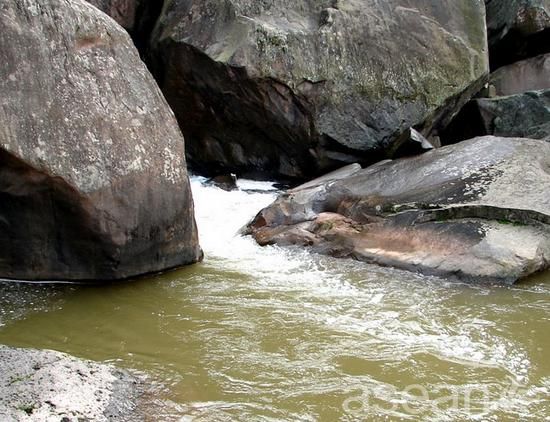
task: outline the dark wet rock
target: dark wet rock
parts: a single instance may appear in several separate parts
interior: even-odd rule
[[[510,96],[490,98],[482,98],[470,101],[443,134],[443,140],[445,144],[453,143],[476,136],[491,135],[506,137],[522,137],[538,139],[544,139],[550,136],[550,89],[540,91],[532,91]]]
[[[388,0],[346,1],[280,0],[268,2],[175,0],[166,5],[154,33],[152,45],[154,68],[161,86],[179,121],[187,140],[189,162],[197,171],[216,174],[224,172],[265,174],[277,177],[303,178],[353,162],[370,162],[385,155],[399,137],[412,126],[422,125],[423,133],[433,135],[432,130],[459,110],[466,100],[481,87],[476,86],[488,71],[483,3],[475,0],[458,1],[453,0],[433,1]]]
[[[81,0],[5,0],[0,6],[0,105],[0,277],[13,279],[112,280],[161,271],[195,262],[201,258],[193,212],[193,205],[184,158],[184,141],[173,115],[153,79],[141,61],[127,33],[106,15]]]
[[[499,69],[491,75],[490,80],[496,96],[505,96],[523,93],[527,91],[550,89],[550,54],[546,54],[514,63]]]
[[[112,366],[79,359],[55,351],[14,348],[0,345],[0,417],[1,421],[18,421],[22,420],[43,421],[78,421],[82,420],[105,421],[119,420],[130,421],[144,420],[139,415],[141,404],[139,403],[143,379],[126,371],[117,369]]]
[[[237,182],[237,178],[233,173],[228,175],[220,175],[216,176],[209,180],[209,182],[223,190],[227,191],[238,190]]]
[[[261,211],[246,230],[262,245],[270,244],[307,246],[313,251],[438,275],[454,276],[464,280],[512,282],[550,267],[550,144],[539,140],[508,138],[482,137],[434,150],[416,157],[383,162],[359,171],[344,179],[323,181],[294,189],[280,196],[272,205]]]
[[[550,134],[550,90],[545,90],[541,91],[534,91],[521,94],[504,97],[499,97],[491,99],[480,99],[476,100],[482,121],[485,129],[485,133],[490,135],[512,137],[524,137],[538,139],[543,139]]]
[[[485,0],[487,17],[487,25],[490,49],[491,67],[493,69],[530,57],[550,52],[550,6],[550,0]]]

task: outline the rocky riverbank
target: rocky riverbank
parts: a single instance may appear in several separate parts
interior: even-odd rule
[[[102,364],[75,358],[63,353],[53,351],[15,348],[0,345],[0,420],[5,421],[60,421],[64,422],[81,421],[109,421],[116,420],[125,421],[144,420],[139,417],[139,407],[140,397],[143,391],[142,379],[126,371],[117,369],[110,365]]]
[[[548,268],[550,263],[550,145],[547,141],[516,138],[499,138],[488,136],[437,149],[416,157],[379,163],[365,169],[354,166],[291,190],[281,196],[271,205],[259,213],[247,230],[261,244],[298,245],[308,247],[313,251],[343,257],[352,257],[369,262],[466,280],[512,282]]]

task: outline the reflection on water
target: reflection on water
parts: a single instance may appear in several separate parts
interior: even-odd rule
[[[546,274],[514,287],[463,285],[410,273],[274,247],[262,248],[234,234],[260,209],[274,199],[274,192],[227,192],[203,185],[197,177],[193,184],[201,242],[207,257],[204,263],[151,279],[107,286],[0,284],[0,342],[13,345],[56,349],[89,359],[113,361],[122,366],[147,371],[168,387],[158,392],[167,403],[164,419],[203,420],[281,420],[326,421],[345,420],[549,420],[550,362],[546,357],[550,344],[550,275]],[[256,190],[270,187],[263,183],[248,183],[243,187]]]

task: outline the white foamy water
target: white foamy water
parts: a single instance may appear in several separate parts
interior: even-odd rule
[[[229,326],[242,328],[244,319],[252,337],[238,339],[244,367],[254,367],[261,362],[269,371],[286,373],[289,378],[278,390],[281,395],[288,395],[294,372],[320,371],[318,376],[309,377],[295,394],[328,393],[322,385],[328,382],[331,394],[350,392],[356,387],[361,391],[379,391],[387,412],[379,405],[351,416],[368,416],[378,412],[393,417],[407,417],[400,404],[404,403],[410,417],[421,414],[428,419],[485,418],[507,413],[527,416],[526,408],[539,406],[548,389],[532,379],[533,367],[528,351],[512,337],[499,334],[503,326],[496,320],[493,300],[525,290],[518,288],[462,285],[406,272],[381,268],[357,262],[313,255],[303,250],[260,247],[250,238],[239,237],[238,232],[257,212],[275,199],[271,184],[242,181],[239,186],[266,192],[225,192],[215,187],[203,185],[204,179],[194,178],[193,184],[201,242],[207,256],[206,265],[249,275],[245,289],[262,298],[243,301],[231,309],[218,302],[219,297],[240,284],[217,282],[207,287],[215,292],[212,306],[232,313],[224,322]],[[270,355],[258,350],[257,336],[262,336],[261,326],[274,324],[274,320],[281,324],[289,324],[288,335],[305,328],[324,333],[318,338],[306,340],[302,336],[287,345],[299,358],[297,362],[279,354]],[[420,385],[430,395],[429,400],[403,399],[407,386]],[[339,360],[348,361],[351,367],[365,367],[364,374],[353,376],[341,371]],[[389,381],[368,372],[368,366],[380,364],[375,373],[386,367]],[[262,323],[245,316],[259,311],[269,314],[269,320]],[[473,402],[455,406],[436,405],[446,398]],[[539,395],[524,387],[532,382]],[[444,370],[456,372],[455,382]],[[418,410],[408,409],[407,402],[414,403]],[[239,384],[235,378],[230,378],[229,385]],[[548,297],[548,289],[543,288],[543,297]],[[468,296],[475,297],[474,303],[468,303]],[[397,386],[390,379],[400,379]],[[445,369],[438,375],[437,366]],[[276,386],[269,383],[272,393]]]

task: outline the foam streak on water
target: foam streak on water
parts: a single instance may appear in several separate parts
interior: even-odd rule
[[[17,296],[17,288],[0,285],[3,302],[0,342],[51,348],[98,360],[112,360],[121,365],[145,370],[170,387],[161,396],[171,405],[162,418],[205,421],[254,420],[352,421],[359,420],[546,420],[550,414],[550,363],[546,357],[550,342],[550,278],[547,274],[517,287],[471,286],[351,261],[313,255],[304,250],[261,247],[237,234],[240,228],[276,197],[269,183],[240,181],[241,191],[227,192],[204,184],[205,179],[193,178],[192,182],[201,242],[206,258],[203,263],[156,279],[102,288],[54,287],[37,307],[36,290],[30,312],[10,314],[9,299]],[[20,296],[18,308],[27,306]]]

